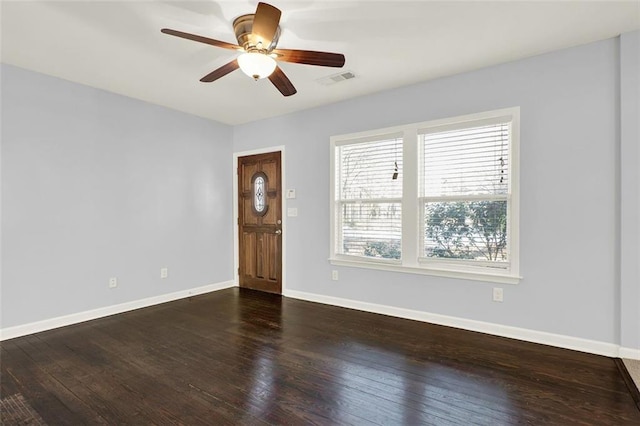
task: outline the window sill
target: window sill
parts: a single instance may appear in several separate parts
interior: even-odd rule
[[[340,258],[330,258],[329,260],[332,265],[353,267],[416,274],[442,277],[506,284],[518,284],[522,277],[505,273],[493,273],[470,271],[459,271],[413,266],[406,266],[395,263],[381,262]]]

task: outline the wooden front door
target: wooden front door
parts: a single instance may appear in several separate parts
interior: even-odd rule
[[[238,194],[239,262],[239,286],[268,292],[281,294],[282,286],[282,229],[281,192],[281,152],[274,152],[242,157],[238,158]]]

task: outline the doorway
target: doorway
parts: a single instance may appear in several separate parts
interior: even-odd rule
[[[282,293],[282,188],[281,154],[279,151],[238,157],[237,171],[238,175],[237,195],[238,203],[238,283],[241,288],[246,288],[278,294]]]

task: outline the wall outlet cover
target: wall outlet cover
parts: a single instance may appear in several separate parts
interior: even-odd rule
[[[498,302],[503,302],[504,299],[503,288],[493,288],[493,301]]]

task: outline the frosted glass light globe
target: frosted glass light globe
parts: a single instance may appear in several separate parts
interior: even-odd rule
[[[239,56],[237,60],[240,68],[245,74],[257,80],[267,77],[272,74],[276,67],[276,61],[271,57],[265,54],[256,52],[248,52]]]

